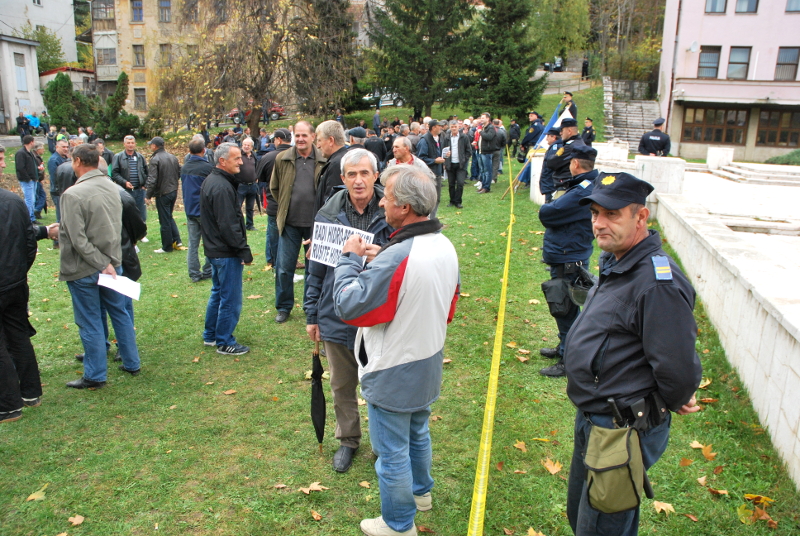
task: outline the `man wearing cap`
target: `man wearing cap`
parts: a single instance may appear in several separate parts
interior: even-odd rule
[[[525,134],[520,143],[524,152],[527,153],[527,151],[537,143],[544,129],[540,115],[534,111],[528,113],[530,124]]]
[[[176,248],[182,247],[182,243],[178,229],[173,217],[174,206],[177,198],[178,181],[180,177],[180,165],[177,158],[171,154],[166,152],[164,148],[164,139],[160,137],[155,137],[148,143],[152,153],[148,167],[149,172],[145,186],[147,199],[156,197],[156,206],[159,218],[161,239],[161,248],[154,250],[154,253],[162,253],[171,252]]]
[[[556,189],[552,197],[555,199],[564,194],[567,188],[566,184],[571,180],[572,176],[570,164],[572,157],[571,152],[578,147],[585,147],[583,141],[578,134],[577,121],[574,119],[566,118],[561,123],[561,135],[563,142],[563,146],[558,149],[555,154],[550,160],[546,160],[544,165],[548,166],[553,171],[552,176]]]
[[[569,155],[570,179],[563,182],[564,194],[551,202],[540,207],[539,217],[545,229],[542,261],[550,266],[551,281],[541,285],[551,313],[555,319],[558,329],[559,344],[553,348],[542,348],[539,353],[544,357],[558,359],[557,363],[539,371],[543,375],[551,377],[564,377],[564,342],[581,309],[572,302],[566,292],[567,286],[573,284],[579,275],[580,268],[588,266],[593,250],[593,240],[590,211],[579,202],[592,193],[598,172],[593,169],[597,151],[583,144],[574,148]]]
[[[277,203],[273,197],[269,186],[276,159],[283,151],[291,148],[291,132],[285,128],[279,128],[273,133],[274,150],[267,152],[260,160],[256,169],[256,174],[259,186],[263,191],[267,201],[266,210],[268,221],[266,234],[265,257],[267,266],[275,267],[279,237],[277,225],[277,218],[278,208]],[[340,126],[336,121],[331,122]]]
[[[578,115],[577,107],[573,100],[573,95],[570,91],[565,91],[561,103],[569,112],[573,119],[577,119]]]
[[[550,203],[553,198],[553,193],[557,189],[552,177],[553,171],[550,167],[544,164],[541,170],[539,182],[539,189],[541,194],[545,196],[545,203]],[[563,145],[560,135],[560,129],[553,128],[548,131],[545,139],[548,145],[544,158],[545,163],[556,155],[557,152]]]
[[[626,423],[637,428],[645,470],[657,462],[667,446],[672,412],[682,415],[699,411],[694,394],[702,375],[701,364],[695,351],[697,327],[693,315],[695,293],[688,279],[663,249],[659,232],[646,228],[649,212],[645,205],[646,197],[654,190],[651,185],[627,173],[599,174],[594,191],[579,202],[591,209],[593,233],[601,250],[599,282],[589,292],[583,312],[570,330],[566,343],[567,394],[577,409],[574,437],[574,449],[568,484],[567,513],[573,532],[583,535],[599,534],[598,527],[604,527],[603,534],[636,535],[638,531],[639,507],[608,515],[592,507],[587,496],[584,456],[591,427],[615,428],[608,398],[612,398]]]
[[[592,142],[595,141],[596,135],[595,129],[593,127],[593,121],[590,117],[586,117],[583,130],[581,134],[581,138],[586,145],[590,147],[592,146]]]
[[[349,141],[349,149],[358,148],[365,148],[363,144],[367,136],[366,129],[360,126],[348,129],[347,134]]]
[[[659,118],[653,121],[654,130],[644,134],[641,139],[638,149],[639,153],[643,155],[654,156],[668,156],[671,148],[671,143],[670,138],[664,131],[665,119]]]
[[[437,202],[430,214],[431,219],[435,218],[441,198],[441,187],[443,171],[443,165],[445,160],[442,156],[442,148],[439,137],[442,127],[438,120],[433,119],[428,122],[429,131],[421,137],[417,147],[417,155],[429,168],[435,177],[435,183],[437,195]]]

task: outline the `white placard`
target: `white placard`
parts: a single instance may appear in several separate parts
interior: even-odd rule
[[[310,260],[330,266],[335,267],[341,255],[342,249],[344,244],[351,235],[358,234],[364,239],[367,244],[372,244],[374,238],[373,234],[354,228],[336,224],[330,224],[319,222],[315,222],[313,230]],[[361,260],[366,261],[365,256]]]
[[[130,279],[124,276],[118,275],[114,279],[112,275],[99,273],[98,285],[106,287],[138,301],[140,297],[141,284]]]

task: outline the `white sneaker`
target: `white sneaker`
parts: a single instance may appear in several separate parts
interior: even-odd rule
[[[421,496],[414,495],[414,500],[418,511],[428,511],[432,509],[432,500],[431,493],[429,492]]]
[[[144,237],[139,241],[143,243],[148,243],[149,241],[150,240],[146,237]]]
[[[477,181],[474,185],[474,187],[479,188],[482,186],[482,182],[481,181]]]
[[[412,526],[412,528],[404,532],[398,532],[393,530],[386,524],[381,516],[375,518],[362,520],[360,527],[363,533],[367,536],[417,536],[417,531],[416,526]]]
[[[166,252],[161,248],[154,250],[153,253],[160,254],[161,254]]]

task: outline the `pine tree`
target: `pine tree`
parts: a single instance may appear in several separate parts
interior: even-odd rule
[[[457,78],[468,52],[465,47],[465,24],[471,19],[473,12],[471,4],[466,0],[386,0],[382,8],[378,7],[375,12],[377,25],[371,29],[370,36],[376,45],[372,58],[379,85],[400,94],[404,101],[429,116],[433,103],[445,97]]]
[[[43,94],[43,100],[51,119],[49,124],[59,127],[66,127],[68,132],[77,133],[77,125],[75,121],[76,112],[76,107],[74,103],[72,82],[69,77],[64,73],[59,73],[52,81],[47,84]]]

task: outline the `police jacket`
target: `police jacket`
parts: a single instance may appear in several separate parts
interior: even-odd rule
[[[521,130],[519,124],[514,124],[509,126],[509,142],[512,142],[519,139],[521,134]]]
[[[568,182],[572,177],[571,173],[569,169],[571,157],[571,152],[573,147],[585,145],[580,136],[576,135],[562,141],[563,146],[557,150],[555,155],[550,159],[545,161],[545,165],[551,168],[553,172],[552,177],[555,184],[556,188],[561,188],[563,183]]]
[[[333,297],[334,279],[334,268],[314,261],[307,261],[308,271],[304,302],[307,324],[318,324],[322,340],[343,345],[353,351],[358,328],[343,322],[335,313]],[[338,224],[351,227],[344,210],[348,192],[344,186],[339,186],[315,217],[315,222]],[[386,223],[384,210],[380,206],[366,231],[375,234],[374,243],[382,246],[387,243],[394,229]],[[374,194],[378,203],[383,197],[383,186],[375,184]]]
[[[542,167],[540,175],[539,184],[540,193],[543,195],[550,194],[557,189],[552,177],[553,171],[550,167],[546,165],[547,160],[554,157],[556,153],[563,145],[562,141],[559,137],[553,144],[549,146],[545,153],[544,160],[545,163]]]
[[[241,208],[241,204],[238,200],[237,185],[235,176],[219,168],[214,168],[201,185],[200,206],[201,232],[206,256],[212,258],[232,258],[237,257],[246,263],[252,262],[253,258],[247,239],[244,219]]]
[[[148,173],[148,167],[143,155],[136,150],[132,156],[128,157],[127,152],[124,150],[115,155],[112,162],[112,172],[111,177],[114,182],[125,188],[125,183],[130,181],[128,162],[128,158],[136,158],[137,167],[139,176],[138,181],[138,187],[143,187],[147,179]]]
[[[652,131],[644,134],[641,139],[638,149],[638,152],[643,155],[648,155],[653,154],[657,156],[668,156],[671,148],[671,144],[669,136],[660,130],[655,129]]]
[[[176,157],[160,148],[152,155],[148,166],[149,168],[146,185],[146,195],[148,198],[164,196],[177,190],[181,167]]]
[[[701,381],[702,368],[695,350],[697,328],[693,314],[695,292],[685,275],[662,248],[659,233],[651,230],[648,237],[636,245],[618,261],[608,252],[601,256],[599,282],[589,292],[584,309],[566,337],[565,356],[568,396],[581,412],[610,414],[606,399],[613,397],[621,410],[657,390],[669,409],[675,411],[688,402]]]
[[[186,216],[200,218],[200,190],[203,182],[214,168],[204,157],[190,154],[186,163],[182,166],[181,173],[182,190],[184,207]]]
[[[136,251],[136,243],[144,237],[147,233],[147,224],[141,219],[141,214],[134,198],[122,187],[118,185],[122,204],[122,219],[121,242],[122,259],[121,264],[123,271],[123,275],[135,281],[141,277],[142,273],[138,255]]]
[[[542,123],[539,119],[530,124],[520,144],[527,148],[534,146],[540,138],[544,128]]]
[[[593,126],[584,127],[584,128],[581,134],[581,138],[586,145],[591,146],[592,142],[596,140],[596,132]]]
[[[542,206],[539,212],[539,217],[545,229],[542,260],[548,264],[557,264],[571,262],[585,261],[591,257],[593,250],[593,237],[590,207],[578,205],[579,201],[593,192],[594,182],[599,173],[596,169],[576,176],[568,182],[569,188],[565,194],[552,202]]]

